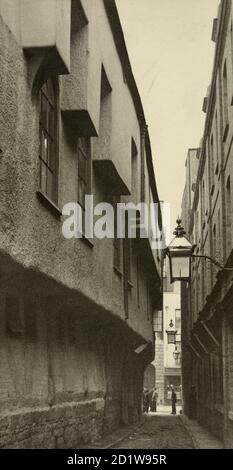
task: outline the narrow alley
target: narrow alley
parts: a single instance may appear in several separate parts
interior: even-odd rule
[[[217,439],[206,429],[195,420],[190,420],[181,413],[181,408],[177,406],[177,415],[171,415],[170,407],[160,405],[157,412],[143,415],[141,423],[135,426],[122,427],[113,432],[106,435],[100,440],[93,443],[93,448],[98,449],[152,449],[205,449],[223,449],[223,443]],[[82,446],[79,448],[88,448],[88,446]]]
[[[142,426],[138,427],[130,436],[119,443],[119,449],[193,449],[194,447],[191,436],[185,427],[180,416],[178,415],[174,416],[163,413],[164,414],[154,415],[152,414],[148,416]]]
[[[76,465],[103,470],[113,464],[162,464],[156,455],[169,458],[166,463],[203,466],[203,455],[216,466],[223,466],[222,456],[233,456],[233,0],[0,0],[0,358],[0,465],[59,468]],[[27,457],[29,466],[22,461],[23,452],[8,454],[13,449],[19,451],[29,449],[42,457]],[[210,457],[199,449],[217,450]]]

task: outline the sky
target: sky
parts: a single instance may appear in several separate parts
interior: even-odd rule
[[[202,111],[202,104],[211,80],[215,45],[211,38],[213,20],[217,15],[219,0],[116,0],[132,67],[142,100],[151,139],[156,180],[160,199],[171,204],[172,220],[173,225],[180,210],[185,180],[185,162],[188,148],[198,147],[203,133],[205,115]]]

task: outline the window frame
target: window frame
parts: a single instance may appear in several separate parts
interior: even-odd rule
[[[59,83],[57,77],[51,77],[42,86],[39,91],[39,160],[40,164],[39,175],[39,192],[49,201],[56,207],[58,203],[59,171],[59,101],[60,103],[59,94]],[[49,179],[48,174],[52,175],[51,191],[49,190],[48,185]],[[49,85],[53,92],[53,98],[49,92]],[[45,118],[43,115],[43,107],[45,107]],[[47,137],[47,146],[45,149],[45,141]],[[45,171],[44,176],[45,181],[43,183],[43,171]],[[45,159],[44,157],[44,150],[47,154]],[[52,154],[48,154],[50,150]]]
[[[155,310],[153,313],[153,331],[156,333],[163,333],[163,311],[161,310]]]
[[[223,117],[223,142],[225,142],[227,138],[229,127],[229,103],[228,82],[228,67],[227,60],[226,58],[223,64],[222,75],[222,101],[223,107],[222,105]]]
[[[120,203],[120,196],[114,196],[113,198],[114,218],[114,228],[113,249],[113,267],[116,272],[121,275],[122,275],[123,264],[122,253],[123,255],[122,239],[117,236],[117,216],[118,218],[117,211],[117,204]]]
[[[91,194],[92,180],[92,161],[91,142],[91,138],[87,136],[79,136],[77,143],[77,189],[76,193],[77,197],[77,201],[82,211],[82,235],[85,236],[85,197]],[[85,162],[85,170],[86,174],[81,173],[81,156],[84,157]],[[84,185],[84,192],[82,196],[84,200],[81,200],[80,195],[80,188],[81,180]]]
[[[179,331],[181,331],[181,308],[175,308],[175,329]],[[179,327],[177,324],[177,320],[179,320]],[[179,315],[177,315],[177,312],[179,312]]]

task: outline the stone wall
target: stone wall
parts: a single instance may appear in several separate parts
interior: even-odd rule
[[[0,323],[1,327],[0,356],[0,372],[1,376],[0,391],[0,447],[54,447],[75,446],[79,443],[91,443],[104,433],[122,424],[137,422],[140,418],[141,411],[140,406],[144,361],[134,353],[134,343],[130,337],[126,335],[118,323],[110,324],[102,317],[100,321],[90,309],[88,318],[80,311],[64,307],[63,301],[31,297],[18,296],[12,289],[10,293],[2,292],[0,296]]]
[[[104,399],[94,399],[92,400],[81,401],[77,403],[65,403],[50,407],[26,409],[19,410],[0,417],[0,448],[70,448],[82,444],[90,443],[96,440],[100,437],[103,431],[103,419]]]

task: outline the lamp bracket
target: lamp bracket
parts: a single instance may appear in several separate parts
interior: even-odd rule
[[[224,266],[216,260],[211,257],[207,255],[202,255],[192,254],[192,258],[203,258],[210,261],[222,270],[227,271],[232,271],[233,273],[233,267],[226,267]]]

